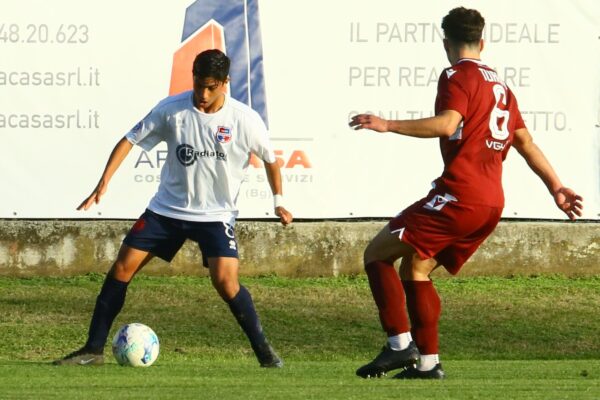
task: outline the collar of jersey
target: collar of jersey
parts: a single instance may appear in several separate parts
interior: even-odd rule
[[[210,117],[215,116],[222,112],[228,103],[229,101],[229,96],[227,93],[223,93],[224,97],[224,101],[222,107],[217,111],[213,113],[206,113],[201,111],[196,107],[195,107],[193,98],[194,94],[192,90],[190,98],[191,105],[194,111],[199,114],[203,116]]]
[[[484,64],[481,60],[477,59],[467,58],[462,58],[457,61],[456,64],[459,64],[465,61],[469,62],[473,62],[480,65],[484,65]]]

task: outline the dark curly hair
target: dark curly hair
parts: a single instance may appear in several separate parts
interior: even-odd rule
[[[202,52],[197,55],[193,63],[192,73],[195,77],[202,78],[213,78],[218,81],[224,82],[227,78],[229,74],[230,64],[230,60],[224,53],[217,49],[211,49]]]
[[[473,9],[468,9],[463,7],[459,7],[451,10],[442,20],[442,28],[447,39],[457,43],[472,44],[478,43],[482,37],[482,32],[485,24],[485,20],[477,10]]]

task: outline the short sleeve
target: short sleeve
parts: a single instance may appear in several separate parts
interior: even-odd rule
[[[510,91],[511,100],[510,115],[513,116],[514,124],[514,129],[516,130],[526,128],[526,125],[522,117],[521,113],[519,109],[518,104],[516,97],[512,91]]]
[[[276,161],[275,155],[271,145],[267,129],[264,123],[258,114],[248,116],[247,121],[247,125],[249,140],[250,151],[265,162],[272,163]]]
[[[468,95],[460,81],[465,71],[455,70],[450,68],[443,71],[438,82],[438,90],[435,107],[437,114],[445,110],[453,110],[459,112],[464,117],[466,117],[468,108]]]
[[[155,108],[133,127],[125,136],[128,141],[133,144],[142,147],[144,150],[148,151],[155,147],[159,143],[163,140],[162,130],[163,120],[162,113],[160,113],[159,109],[155,107]]]

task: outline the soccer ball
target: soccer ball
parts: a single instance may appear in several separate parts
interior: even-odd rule
[[[153,364],[159,356],[159,343],[158,338],[154,331],[146,325],[139,323],[130,323],[121,327],[115,335],[112,342],[112,348],[113,354],[116,360],[120,365],[138,367],[147,367]]]

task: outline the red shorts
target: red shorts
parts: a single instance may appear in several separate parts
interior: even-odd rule
[[[457,274],[462,266],[496,227],[501,217],[502,208],[476,205],[461,204],[456,198],[447,194],[440,195],[431,191],[428,196],[411,205],[390,221],[389,226],[391,233],[398,235],[401,240],[411,245],[422,259],[434,258],[448,270],[453,275]]]

